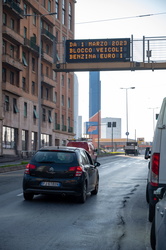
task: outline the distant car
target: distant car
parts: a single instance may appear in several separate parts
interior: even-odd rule
[[[67,144],[68,147],[76,147],[85,149],[90,155],[92,159],[94,162],[94,164],[97,160],[97,148],[96,150],[92,142],[88,141],[69,141]]]
[[[77,196],[79,202],[84,203],[86,200],[87,193],[91,192],[92,195],[96,195],[98,193],[99,181],[99,175],[97,167],[101,164],[97,162],[95,164],[86,150],[78,148],[64,147],[46,147],[39,150],[32,158],[29,163],[26,167],[23,179],[23,194],[25,200],[33,200],[34,195],[43,194],[56,194]]]
[[[166,248],[166,209],[166,195],[165,188],[159,188],[154,192],[157,197],[158,197],[159,201],[156,205],[155,208],[155,216],[152,223],[150,237],[151,246],[153,250],[165,250]]]

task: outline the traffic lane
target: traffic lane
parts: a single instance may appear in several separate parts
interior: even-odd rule
[[[145,250],[151,249],[150,244],[150,232],[151,224],[148,220],[148,205],[146,202],[145,195],[148,166],[146,159],[145,161],[143,156],[133,157],[129,156],[125,156],[118,161],[115,159],[110,160],[110,162],[106,164],[105,163],[101,164],[101,169],[105,170],[99,173],[101,177],[100,185],[103,180],[105,175],[113,176],[112,177],[111,181],[104,184],[103,182],[102,187],[106,190],[106,184],[111,193],[114,202],[119,196],[119,206],[120,208],[118,214],[120,222],[119,225],[121,227],[122,233],[121,237],[119,239],[119,249],[128,250],[133,250],[147,249]],[[108,197],[103,198],[107,199]]]
[[[14,171],[2,173],[0,173],[0,195],[10,192],[12,190],[20,189],[22,186],[22,181],[24,170],[20,170],[18,171]]]
[[[18,249],[58,249],[107,249],[121,249],[119,248],[124,232],[124,227],[122,221],[122,217],[120,212],[123,206],[123,200],[125,196],[133,187],[133,183],[128,184],[129,180],[118,181],[116,176],[118,172],[114,170],[119,168],[119,173],[124,167],[125,160],[122,165],[117,163],[114,158],[115,163],[113,163],[113,157],[110,167],[102,169],[103,163],[100,170],[101,173],[99,195],[95,196],[88,195],[87,203],[83,204],[77,204],[74,200],[51,197],[38,196],[31,202],[24,201],[20,190],[11,191],[5,195],[0,196],[0,202],[5,205],[0,208],[0,220],[1,224],[0,235],[0,243],[3,250]],[[112,189],[108,189],[110,182],[113,178]]]

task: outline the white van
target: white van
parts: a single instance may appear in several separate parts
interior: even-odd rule
[[[158,201],[158,198],[155,196],[154,191],[159,187],[166,187],[166,98],[164,98],[158,118],[154,134],[153,142],[151,152],[149,150],[149,155],[147,151],[144,158],[146,159],[150,158],[150,161],[148,165],[149,166],[149,170],[147,183],[146,196],[147,202],[149,202],[149,221],[151,222],[153,219],[155,212],[155,205]]]

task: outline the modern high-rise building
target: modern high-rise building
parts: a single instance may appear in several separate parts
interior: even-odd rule
[[[100,122],[101,124],[101,87],[100,76],[100,72],[90,72],[89,75],[89,122],[86,123],[86,132],[92,140],[95,147],[97,147],[99,146],[97,142],[96,141],[97,137],[99,139],[101,135]]]
[[[73,98],[74,88],[74,73],[55,73],[52,68],[53,63],[57,62],[62,63],[61,61],[65,56],[65,40],[74,39],[74,24],[75,0],[0,0],[0,42],[2,46],[0,46],[0,155],[8,154],[9,155],[16,155],[22,152],[29,152],[38,150],[38,146],[55,145],[66,145],[66,141],[74,136],[73,130],[74,124],[74,102]]]

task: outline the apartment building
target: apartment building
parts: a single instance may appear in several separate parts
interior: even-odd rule
[[[22,153],[35,151],[41,146],[66,145],[67,139],[73,138],[74,108],[73,98],[74,88],[74,73],[55,73],[52,69],[52,64],[56,62],[63,63],[65,59],[65,40],[74,39],[74,16],[75,0],[1,0],[0,5],[0,38],[1,43],[0,50],[0,155],[18,155]]]

